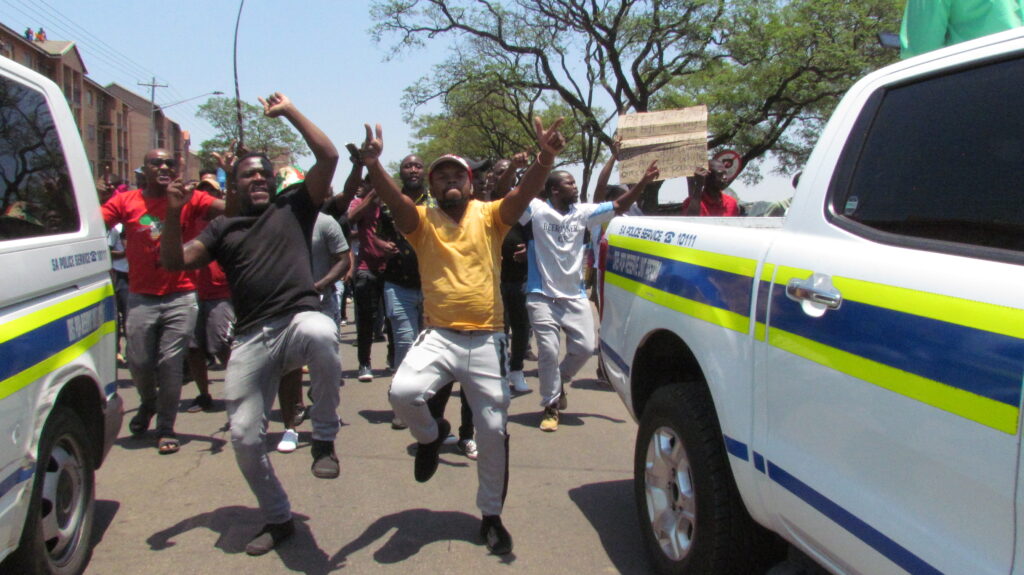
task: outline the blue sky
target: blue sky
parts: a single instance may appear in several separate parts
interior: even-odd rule
[[[276,90],[287,94],[305,114],[323,129],[340,149],[346,142],[359,143],[364,136],[363,123],[383,124],[386,162],[396,162],[407,153],[412,134],[402,119],[400,104],[403,90],[443,60],[450,41],[446,37],[432,41],[426,48],[392,57],[391,42],[375,43],[370,37],[369,3],[362,0],[295,0],[291,1],[245,0],[238,41],[238,69],[241,99],[252,103]],[[156,103],[166,105],[216,90],[233,97],[233,38],[239,0],[181,0],[160,3],[149,0],[0,0],[0,22],[15,30],[44,27],[50,40],[74,40],[83,56],[90,77],[102,84],[116,82],[149,98],[149,88],[136,84],[153,79],[169,87],[156,89]],[[205,97],[170,107],[166,114],[192,133],[194,146],[213,135],[211,127],[193,115]],[[788,179],[769,178],[753,189],[734,184],[743,199],[777,199],[789,194]],[[664,189],[671,195],[683,189],[683,180],[671,180]],[[348,171],[344,162],[334,180],[338,189]]]

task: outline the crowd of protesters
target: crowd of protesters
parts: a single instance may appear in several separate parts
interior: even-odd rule
[[[359,382],[391,374],[388,397],[394,413],[393,429],[408,429],[417,442],[413,476],[424,483],[436,473],[440,446],[451,442],[477,464],[481,538],[493,554],[510,553],[513,539],[500,520],[508,485],[508,411],[512,397],[530,392],[523,368],[536,339],[541,430],[553,432],[567,403],[566,385],[595,351],[596,332],[585,280],[594,262],[588,254],[613,215],[640,215],[635,203],[660,174],[654,162],[632,186],[607,184],[619,151],[617,141],[598,180],[594,203],[581,203],[573,175],[553,168],[565,144],[558,121],[547,127],[535,120],[536,153],[480,162],[445,154],[428,165],[414,153],[402,158],[396,183],[380,161],[384,143],[381,127],[366,126],[362,147],[348,146],[351,170],[339,195],[330,186],[341,155],[327,136],[282,93],[261,100],[266,116],[285,118],[299,131],[317,160],[307,173],[291,166],[276,170],[267,156],[238,149],[215,155],[221,171],[203,170],[198,181],[183,182],[178,161],[165,149],[153,149],[144,157],[142,186],[134,190],[107,175],[97,183],[112,256],[125,361],[140,396],[140,407],[128,423],[131,434],[145,438],[155,416],[156,448],[168,456],[181,449],[174,429],[184,382],[194,379],[198,392],[185,411],[210,411],[214,404],[207,369],[226,369],[222,395],[237,463],[258,502],[266,523],[246,546],[248,554],[263,555],[295,532],[288,496],[275,473],[265,444],[274,399],[278,398],[285,430],[277,449],[285,454],[298,448],[297,427],[307,419],[312,423],[311,473],[318,478],[336,478],[340,469],[334,446],[342,374],[339,331],[347,322],[346,298],[354,299]],[[697,170],[683,214],[738,215],[722,166],[714,162]],[[445,417],[445,405],[457,382],[461,404],[458,437]],[[388,370],[375,370],[370,361],[371,345],[387,337]],[[303,403],[302,373],[309,373],[308,407]],[[559,363],[561,331],[566,337],[564,358]]]

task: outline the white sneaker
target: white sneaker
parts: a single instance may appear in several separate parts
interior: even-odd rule
[[[459,440],[457,436],[453,434],[449,433],[449,435],[443,440],[443,445],[452,445],[457,444]]]
[[[458,441],[458,448],[470,459],[475,461],[478,457],[478,450],[476,442],[472,439],[464,439]]]
[[[282,453],[290,453],[296,450],[299,437],[297,433],[294,429],[286,429],[281,440],[277,446],[277,450]]]
[[[523,371],[513,371],[509,373],[509,378],[514,391],[518,393],[525,393],[530,391],[529,387],[526,383]]]

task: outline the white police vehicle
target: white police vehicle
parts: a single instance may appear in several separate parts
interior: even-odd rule
[[[787,218],[615,218],[608,228],[603,278],[602,356],[609,379],[639,422],[635,456],[635,492],[644,536],[657,570],[675,573],[752,573],[773,548],[773,532],[834,574],[1024,574],[1024,469],[1021,465],[1024,386],[1024,108],[1019,104],[1024,75],[1024,30],[1016,30],[939,50],[881,69],[857,83],[838,106],[810,156]]]
[[[94,470],[100,466],[120,427],[123,410],[116,383],[115,346],[116,316],[109,258],[94,180],[69,107],[57,86],[45,77],[5,58],[0,58],[0,561],[0,572],[80,574],[90,560],[94,505]]]

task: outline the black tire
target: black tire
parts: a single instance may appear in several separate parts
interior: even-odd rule
[[[749,574],[758,571],[755,539],[758,530],[742,504],[729,467],[723,439],[713,405],[702,382],[664,386],[656,390],[648,402],[641,418],[636,442],[634,462],[634,491],[643,538],[653,565],[660,574]]]
[[[90,560],[92,552],[91,541],[95,500],[93,448],[85,426],[75,412],[63,406],[56,406],[51,413],[42,434],[28,512],[19,547],[9,558],[9,563],[19,574],[76,575],[82,573]]]

